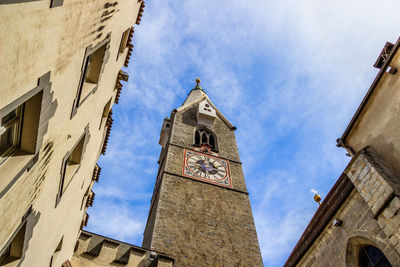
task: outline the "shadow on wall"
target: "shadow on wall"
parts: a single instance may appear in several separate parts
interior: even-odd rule
[[[24,248],[22,256],[18,264],[17,263],[17,267],[20,267],[21,265],[24,261],[25,257],[25,253],[28,251],[29,247],[30,240],[32,239],[33,234],[33,230],[36,225],[38,222],[41,214],[39,213],[41,212],[33,211],[28,217],[26,221],[26,229],[24,243]]]

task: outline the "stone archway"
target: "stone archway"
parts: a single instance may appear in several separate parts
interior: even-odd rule
[[[384,253],[384,250],[380,248],[381,247],[374,242],[364,237],[358,236],[357,237],[353,237],[349,239],[347,244],[346,251],[346,267],[360,267],[359,257],[362,249],[367,246],[372,246]]]

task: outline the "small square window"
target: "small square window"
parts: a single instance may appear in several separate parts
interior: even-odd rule
[[[24,243],[25,237],[26,223],[24,223],[22,227],[19,230],[0,257],[0,266],[17,266],[17,265],[22,257],[23,253]]]
[[[91,45],[86,48],[85,54],[83,60],[81,71],[81,76],[79,81],[78,88],[73,104],[71,115],[71,119],[76,114],[79,107],[91,94],[94,94],[98,87],[99,82],[101,78],[101,74],[103,70],[105,65],[108,61],[109,57],[109,51],[111,36],[110,32],[106,38],[94,47]]]
[[[22,117],[22,105],[7,114],[0,119],[0,165],[4,161],[19,147],[20,141],[20,137]]]
[[[56,206],[57,206],[62,196],[67,188],[71,182],[73,178],[78,171],[86,145],[88,141],[88,127],[87,125],[85,132],[76,144],[72,150],[72,151],[68,152],[64,158],[62,165],[61,176],[58,193],[57,192]]]
[[[104,107],[102,114],[102,117],[101,117],[99,129],[100,129],[104,122],[107,118],[110,110],[111,102],[112,98],[111,98]]]
[[[69,156],[64,163],[64,175],[62,191],[64,192],[69,183],[74,175],[76,173],[81,161],[84,142],[84,138],[82,138]]]
[[[56,100],[53,100],[53,95],[51,91],[50,72],[49,72],[39,78],[37,86],[26,93],[0,109],[0,184],[0,198],[9,191],[12,187],[21,177],[25,176],[26,171],[30,171],[38,160],[39,151],[42,148],[44,136],[47,132],[48,128],[48,122],[54,115],[58,105]],[[51,147],[52,143],[48,143],[46,147]]]
[[[124,32],[122,36],[119,50],[119,53],[124,53],[125,50],[128,45],[128,40],[132,38],[133,37],[129,38],[132,30],[131,28],[130,28],[125,31]]]
[[[93,90],[98,83],[99,82],[100,74],[106,49],[106,44],[103,45],[93,53],[87,57],[87,59],[85,63],[84,74],[80,87],[81,87],[79,99],[79,103],[82,103],[86,98]]]

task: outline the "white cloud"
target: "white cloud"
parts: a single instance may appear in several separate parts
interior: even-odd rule
[[[115,219],[97,211],[93,217],[100,230],[106,230],[108,224],[129,226],[119,234],[117,226],[110,233],[132,238],[135,242],[143,232],[156,172],[159,152],[158,137],[163,118],[174,108],[181,104],[184,98],[194,84],[192,80],[199,76],[206,91],[211,99],[238,129],[236,134],[254,212],[263,257],[268,266],[281,266],[293,247],[316,207],[309,189],[316,188],[325,196],[349,159],[344,156],[344,151],[335,147],[335,139],[340,136],[377,71],[371,67],[385,42],[397,40],[400,2],[393,0],[371,1],[317,0],[295,1],[264,1],[182,1],[149,1],[141,24],[135,31],[135,52],[129,69],[130,81],[123,88],[120,105],[115,108],[116,120],[106,156],[102,161],[104,182],[96,186],[102,204],[94,209],[110,211],[115,208],[115,201],[120,201],[118,206],[123,212]],[[125,197],[130,190],[133,196]]]
[[[135,217],[135,211],[129,208],[129,206],[124,205],[120,205],[108,203],[98,203],[103,205],[94,211],[92,216],[90,218],[89,223],[89,227],[90,231],[107,235],[121,241],[132,240],[139,240],[141,237],[141,231],[143,228],[143,221],[139,220]],[[89,212],[90,216],[93,213]]]

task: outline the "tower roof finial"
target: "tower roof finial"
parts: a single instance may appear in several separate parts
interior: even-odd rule
[[[201,81],[199,77],[197,77],[195,81],[196,81],[196,85],[195,86],[192,90],[203,90],[204,91],[200,84]]]

